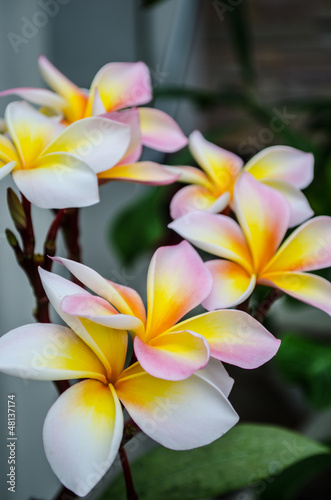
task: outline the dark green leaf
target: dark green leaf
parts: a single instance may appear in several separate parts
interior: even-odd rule
[[[285,470],[278,476],[262,482],[256,487],[256,491],[259,495],[259,500],[291,500],[296,498],[296,494],[306,486],[309,481],[328,469],[331,469],[331,455],[327,455],[323,454],[310,457],[295,464]],[[311,498],[319,498],[315,491],[311,493]]]
[[[109,234],[111,243],[114,247],[124,265],[131,265],[142,253],[158,245],[162,240],[167,230],[167,225],[165,207],[165,201],[166,189],[160,188],[151,188],[145,195],[124,209],[110,226]]]
[[[133,463],[132,470],[135,487],[140,500],[197,500],[211,497],[242,488],[252,486],[263,479],[277,475],[285,468],[299,461],[311,456],[329,453],[328,448],[303,436],[288,430],[271,426],[242,424],[238,425],[219,440],[205,447],[189,451],[172,451],[159,446]],[[121,475],[102,496],[100,500],[121,500],[125,497],[123,479]]]
[[[284,377],[290,382],[300,386],[311,405],[316,408],[323,409],[331,406],[331,343],[312,341],[297,335],[289,334],[282,337],[282,343],[276,358],[278,364]]]

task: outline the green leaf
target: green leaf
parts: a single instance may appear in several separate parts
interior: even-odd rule
[[[311,456],[330,453],[328,448],[303,436],[288,430],[271,426],[248,424],[242,424],[237,426],[220,439],[210,445],[190,451],[173,451],[162,447],[158,447],[137,460],[131,467],[136,491],[140,500],[197,500],[212,497],[245,487],[252,486],[262,479],[279,474],[282,470],[299,461]],[[99,500],[122,500],[125,496],[123,479],[121,474]]]
[[[168,207],[165,201],[167,190],[162,188],[150,188],[146,194],[132,204],[126,207],[112,223],[109,230],[109,238],[123,264],[130,265],[144,252],[158,245],[162,241],[167,230],[167,219],[166,221]]]
[[[326,454],[313,456],[296,463],[282,472],[279,476],[270,478],[257,485],[256,490],[259,500],[291,500],[297,498],[297,493],[303,489],[311,480],[326,470],[331,468],[331,455],[327,455]],[[316,491],[311,491],[311,497],[307,491],[306,498],[315,498],[319,497]]]
[[[289,334],[282,337],[282,342],[276,360],[285,379],[290,382],[299,385],[303,391],[309,403],[314,407],[318,409],[323,409],[331,406],[331,344],[326,342],[314,341],[302,337],[298,335]]]

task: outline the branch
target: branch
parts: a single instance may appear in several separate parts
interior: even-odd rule
[[[119,454],[122,467],[123,471],[126,489],[127,500],[138,500],[138,496],[134,488],[133,480],[131,472],[130,466],[126,452],[124,447],[122,445],[119,450]]]
[[[268,296],[267,297],[260,305],[256,310],[253,316],[256,319],[262,324],[264,320],[271,307],[280,297],[284,295],[284,294],[285,293],[278,289],[272,289]]]

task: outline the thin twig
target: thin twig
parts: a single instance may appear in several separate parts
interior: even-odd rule
[[[123,471],[126,489],[127,500],[138,500],[138,496],[134,488],[133,480],[131,472],[130,466],[126,452],[124,447],[122,445],[119,450],[119,454],[122,467]]]
[[[62,225],[63,234],[69,260],[70,259],[81,263],[81,251],[79,237],[80,239],[79,224],[79,208],[73,208],[66,211],[63,218]]]
[[[44,243],[44,266],[43,266],[45,270],[50,271],[52,266],[52,260],[48,257],[53,257],[56,252],[56,240],[59,229],[61,227],[61,223],[63,219],[65,212],[64,210],[59,210],[54,218],[52,223],[50,227]]]
[[[247,299],[243,302],[242,303],[237,305],[237,309],[245,312],[247,313],[251,312],[249,310],[249,298]]]
[[[260,305],[256,310],[253,316],[256,319],[262,324],[264,320],[271,307],[275,302],[277,300],[285,293],[280,290],[275,288],[271,290],[271,291],[267,297]]]

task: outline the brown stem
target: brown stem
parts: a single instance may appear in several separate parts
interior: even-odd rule
[[[24,211],[26,219],[26,229],[23,231],[21,233],[23,244],[24,253],[28,255],[33,256],[34,253],[35,243],[34,231],[33,226],[31,214],[31,203],[25,198],[22,193],[22,204]]]
[[[24,271],[32,288],[36,301],[36,305],[33,314],[37,322],[44,323],[50,323],[49,308],[49,301],[42,284],[38,270],[39,266],[50,271],[52,263],[51,259],[47,259],[47,254],[54,255],[56,238],[60,226],[64,211],[60,210],[57,214],[51,225],[47,235],[44,247],[44,255],[34,254],[35,244],[34,229],[31,214],[31,204],[22,194],[22,206],[24,213],[24,220],[25,224],[21,226],[15,224],[21,236],[23,249],[22,250],[14,234],[9,230],[6,231],[7,240],[12,247],[19,265]],[[56,381],[55,384],[60,394],[70,387],[69,381]]]
[[[129,421],[125,423],[124,427],[122,440],[121,443],[121,447],[125,446],[137,433],[141,432],[141,430],[137,425],[131,418]]]
[[[254,318],[257,319],[262,324],[264,320],[271,307],[275,302],[277,300],[284,294],[281,290],[277,289],[272,289],[268,296],[260,305],[257,309],[254,314]]]
[[[62,226],[65,244],[66,246],[68,258],[77,262],[81,262],[81,251],[79,239],[80,238],[79,225],[79,208],[73,208],[66,211],[64,217],[63,216]]]
[[[54,257],[56,250],[56,240],[59,229],[62,221],[65,214],[65,210],[59,210],[54,218],[47,235],[45,240],[44,247],[44,269],[50,272],[52,265],[52,261],[50,257]]]
[[[127,500],[138,500],[138,496],[134,488],[133,480],[131,472],[130,466],[126,452],[124,447],[122,445],[119,450],[119,454],[122,467],[123,471],[126,489],[126,492]]]
[[[237,305],[237,309],[245,312],[249,313],[249,298],[247,299],[243,302],[242,303]]]

